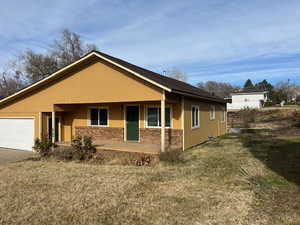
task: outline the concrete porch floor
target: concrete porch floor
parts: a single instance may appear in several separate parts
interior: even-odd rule
[[[159,154],[160,152],[160,147],[159,145],[151,144],[143,144],[136,142],[122,142],[102,141],[95,141],[94,144],[97,150],[109,150],[127,152],[141,153],[150,154]],[[60,146],[69,146],[72,144],[69,142],[66,142],[62,143],[56,143]]]

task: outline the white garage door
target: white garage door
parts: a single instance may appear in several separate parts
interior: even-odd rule
[[[20,118],[0,118],[0,147],[16,149],[27,150],[32,150],[32,149],[34,142],[34,119]]]

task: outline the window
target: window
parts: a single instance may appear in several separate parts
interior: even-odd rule
[[[224,108],[223,108],[221,112],[221,122],[224,122],[226,118],[226,112]]]
[[[90,125],[95,126],[108,126],[108,109],[106,108],[93,108],[91,109],[90,110]]]
[[[210,110],[210,120],[214,120],[215,118],[215,106],[213,105],[211,105]]]
[[[148,107],[147,110],[147,127],[160,127],[161,125],[161,112],[160,107]],[[165,127],[171,127],[171,111],[170,107],[166,107],[165,110]]]
[[[192,117],[192,128],[196,128],[200,127],[200,119],[199,106],[192,106],[192,111],[191,109]]]

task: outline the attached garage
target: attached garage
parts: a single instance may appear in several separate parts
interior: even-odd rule
[[[7,148],[25,150],[32,150],[32,148],[34,144],[34,119],[32,118],[0,118],[0,147]]]

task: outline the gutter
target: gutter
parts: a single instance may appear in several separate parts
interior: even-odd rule
[[[212,101],[220,103],[222,103],[226,104],[226,100],[225,102],[224,100],[211,97],[209,97],[201,96],[185,92],[176,90],[171,89],[173,90],[171,92],[185,96],[196,98],[201,99]]]

